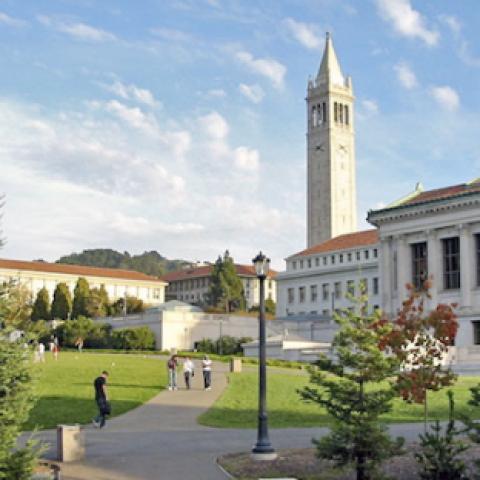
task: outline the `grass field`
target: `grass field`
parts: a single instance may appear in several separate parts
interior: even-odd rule
[[[312,427],[328,425],[329,419],[325,411],[316,404],[306,403],[301,400],[296,390],[301,388],[308,384],[308,377],[283,373],[269,373],[267,398],[269,425],[274,428],[299,427]],[[255,428],[257,420],[258,390],[258,377],[256,373],[245,372],[238,374],[230,374],[229,385],[224,393],[211,409],[199,417],[199,423],[214,427],[237,428]],[[480,409],[468,406],[467,402],[470,397],[469,388],[480,382],[480,377],[460,377],[455,385],[451,388],[455,394],[456,412],[466,413],[475,417],[480,417]],[[399,399],[395,399],[393,411],[384,418],[386,422],[393,423],[423,421],[423,405],[407,404]],[[439,392],[428,393],[429,419],[448,419],[448,403],[445,389]]]
[[[157,359],[131,355],[61,352],[57,362],[47,352],[45,364],[40,364],[35,367],[38,371],[38,383],[36,389],[38,400],[31,412],[30,418],[24,428],[31,431],[35,426],[40,429],[56,427],[57,424],[88,423],[97,411],[94,397],[93,380],[104,370],[109,371],[108,390],[112,408],[112,417],[121,414],[142,404],[164,388],[167,382],[165,362]]]

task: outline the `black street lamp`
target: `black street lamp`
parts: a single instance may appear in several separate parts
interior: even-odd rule
[[[259,292],[259,389],[258,427],[257,434],[257,442],[252,451],[252,457],[257,460],[271,460],[275,459],[277,455],[269,440],[268,431],[268,423],[266,405],[266,339],[265,316],[265,290],[264,283],[268,274],[270,261],[261,251],[253,260],[260,287]]]

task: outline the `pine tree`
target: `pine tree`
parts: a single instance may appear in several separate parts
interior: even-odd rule
[[[213,267],[210,280],[209,300],[212,306],[220,307],[227,312],[237,309],[241,309],[245,307],[245,300],[242,282],[237,273],[233,259],[226,250],[223,257],[219,256]]]
[[[88,316],[87,305],[90,294],[90,290],[88,282],[84,277],[80,277],[77,281],[74,291],[74,296],[72,309],[72,313],[71,317],[76,318],[79,316]]]
[[[304,400],[315,402],[325,408],[334,421],[330,434],[319,440],[315,440],[319,457],[335,461],[337,466],[343,466],[353,462],[357,473],[357,480],[363,480],[377,478],[379,464],[385,459],[399,452],[404,439],[397,438],[395,442],[390,439],[384,426],[379,423],[379,416],[390,411],[395,391],[389,383],[384,381],[394,374],[399,366],[395,357],[386,355],[379,347],[380,341],[391,327],[389,322],[381,318],[378,311],[368,315],[362,306],[366,302],[363,298],[354,301],[355,308],[346,310],[334,317],[340,327],[332,343],[332,358],[322,357],[310,370],[310,381],[322,388],[305,387],[300,393]]]
[[[35,301],[33,305],[31,316],[31,321],[44,320],[50,320],[51,317],[50,312],[50,299],[48,291],[45,287],[38,291]]]
[[[59,319],[64,320],[68,319],[70,314],[72,310],[72,300],[70,291],[66,283],[59,283],[56,287],[53,298],[51,310],[51,317],[54,319]]]

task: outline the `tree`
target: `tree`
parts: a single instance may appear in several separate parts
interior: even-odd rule
[[[48,290],[44,287],[38,291],[33,306],[31,316],[31,321],[44,320],[50,320],[51,317],[50,312],[50,299]]]
[[[51,318],[56,319],[67,320],[72,310],[72,300],[70,291],[66,283],[59,283],[56,287],[53,298],[51,309]]]
[[[90,290],[88,282],[84,277],[80,277],[77,281],[74,291],[74,296],[72,309],[72,313],[71,317],[76,318],[79,316],[88,316],[87,304],[90,294]]]
[[[379,423],[379,416],[391,410],[391,402],[396,393],[393,388],[386,380],[397,371],[398,363],[397,358],[385,354],[379,347],[380,341],[389,331],[391,327],[388,321],[383,321],[378,310],[368,315],[364,306],[367,298],[352,299],[355,307],[333,316],[339,327],[332,343],[332,359],[323,355],[310,370],[310,381],[321,388],[307,387],[299,392],[304,400],[314,402],[325,408],[334,421],[330,434],[319,440],[314,440],[319,456],[334,461],[338,467],[354,462],[357,480],[373,479],[377,477],[378,464],[383,460],[399,452],[404,439],[397,438],[395,442],[390,439],[384,426]]]
[[[267,298],[265,301],[265,309],[266,313],[273,315],[275,315],[276,311],[276,305],[272,298]]]
[[[87,301],[86,308],[89,317],[105,317],[109,312],[109,297],[104,285],[103,284],[98,288],[92,288],[89,293],[89,296]]]
[[[143,302],[143,300],[133,296],[127,296],[126,301],[126,314],[143,313],[145,310],[145,305]],[[111,315],[124,315],[124,302],[125,302],[124,298],[120,298],[114,302],[111,306]]]
[[[426,431],[428,409],[427,400],[427,394],[428,390],[436,391],[453,383],[456,378],[450,368],[446,368],[442,365],[442,361],[454,341],[458,328],[458,321],[454,311],[455,305],[438,304],[433,310],[426,312],[424,302],[428,295],[429,284],[428,280],[420,291],[415,290],[412,285],[407,285],[409,294],[393,323],[393,328],[381,341],[381,348],[393,353],[401,363],[401,369],[396,376],[396,387],[399,393],[406,402],[424,403],[424,422]]]
[[[0,285],[0,319],[1,317],[0,327],[10,327],[21,330],[29,330],[31,325],[31,314],[32,310],[31,299],[31,293],[25,285],[12,281]]]
[[[237,275],[235,265],[227,249],[224,254],[223,258],[219,256],[213,267],[210,279],[209,300],[212,306],[222,307],[227,313],[245,307],[245,299],[242,281]]]

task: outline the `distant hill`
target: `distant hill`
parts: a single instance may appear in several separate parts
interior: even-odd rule
[[[73,253],[69,255],[63,256],[55,262],[59,263],[88,266],[134,270],[143,273],[154,276],[160,276],[171,271],[179,270],[184,266],[191,263],[183,260],[168,260],[156,251],[145,252],[138,255],[131,255],[127,252],[121,253],[111,249],[89,249],[79,253]]]

